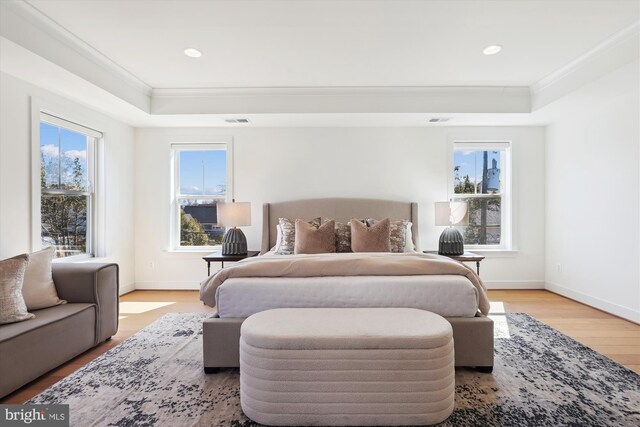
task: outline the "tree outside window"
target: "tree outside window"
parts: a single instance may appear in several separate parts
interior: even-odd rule
[[[95,137],[67,129],[58,124],[63,120],[55,118],[56,125],[43,120],[40,124],[40,175],[41,197],[41,236],[43,246],[56,246],[56,257],[63,257],[91,253],[93,188],[91,184],[93,162],[90,157],[94,151]]]

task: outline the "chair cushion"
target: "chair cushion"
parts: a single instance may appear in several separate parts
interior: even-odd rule
[[[439,315],[423,310],[404,308],[288,308],[269,310],[254,314],[245,320],[241,328],[241,336],[246,343],[258,348],[307,350],[326,349],[428,349],[441,347],[449,344],[452,339],[452,328],[449,322]]]
[[[0,397],[8,394],[45,373],[78,355],[94,346],[96,342],[96,305],[88,303],[62,305],[36,311],[36,318],[30,321],[15,324],[0,326]]]
[[[71,303],[34,311],[35,318],[25,322],[13,323],[0,326],[0,343],[8,340],[20,335],[25,334],[54,322],[67,318],[87,309],[93,309],[96,304],[84,303]]]

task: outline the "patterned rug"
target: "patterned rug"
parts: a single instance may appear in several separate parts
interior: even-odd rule
[[[495,367],[493,374],[482,374],[470,369],[456,369],[456,410],[443,426],[640,426],[640,376],[525,314],[508,314],[493,317],[496,322]],[[71,424],[77,426],[185,426],[190,425],[243,427],[257,425],[244,416],[239,405],[239,373],[237,369],[228,369],[212,375],[203,374],[201,323],[207,314],[173,313],[165,316],[32,399],[29,403],[65,403],[70,405]]]

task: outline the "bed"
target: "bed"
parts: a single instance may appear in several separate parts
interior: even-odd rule
[[[267,203],[263,205],[263,228],[261,254],[262,261],[253,259],[246,263],[258,261],[254,266],[263,264],[264,274],[258,269],[244,277],[233,277],[232,273],[243,269],[226,269],[220,276],[225,276],[212,286],[213,276],[202,284],[201,299],[209,305],[216,305],[217,311],[212,318],[205,320],[203,327],[203,351],[205,372],[215,372],[220,367],[239,367],[239,342],[240,326],[245,318],[252,314],[271,308],[292,307],[394,307],[417,308],[440,314],[452,324],[454,332],[456,366],[475,367],[484,372],[491,372],[493,364],[493,321],[479,310],[478,279],[473,272],[465,267],[464,275],[447,275],[437,274],[416,276],[374,275],[345,276],[339,275],[300,277],[271,276],[278,273],[266,272],[266,264],[308,263],[312,265],[322,262],[338,265],[350,257],[363,262],[393,262],[395,258],[420,258],[428,256],[415,254],[374,254],[363,256],[358,254],[272,255],[270,250],[276,244],[276,228],[279,218],[312,218],[320,216],[346,222],[353,218],[389,218],[393,220],[409,219],[412,224],[412,236],[415,247],[419,249],[418,208],[417,203],[370,199],[327,198]],[[305,261],[298,259],[307,257],[315,259]],[[461,269],[457,263],[453,268]],[[356,259],[366,257],[364,261]]]

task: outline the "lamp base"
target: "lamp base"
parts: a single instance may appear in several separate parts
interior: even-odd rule
[[[442,233],[439,239],[439,247],[438,254],[443,255],[460,255],[464,254],[464,250],[463,237],[461,233],[456,229],[452,227],[447,227]]]
[[[222,249],[222,255],[242,255],[247,254],[247,242],[246,237],[242,231],[235,227],[226,231],[226,232],[223,238]]]

